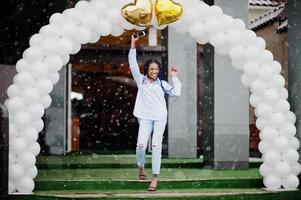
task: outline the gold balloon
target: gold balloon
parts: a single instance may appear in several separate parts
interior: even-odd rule
[[[157,0],[156,3],[155,9],[157,18],[157,22],[159,26],[162,25],[171,23],[176,21],[182,16],[183,10],[180,4],[176,3],[171,0]]]
[[[121,9],[121,13],[124,18],[131,23],[136,25],[138,26],[147,27],[151,25],[152,15],[152,1],[150,0],[136,0],[134,4],[132,3],[126,5]]]

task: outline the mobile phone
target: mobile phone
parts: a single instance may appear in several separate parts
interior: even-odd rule
[[[133,40],[134,38],[138,38],[142,37],[146,35],[145,32],[146,31],[143,31],[136,33],[132,35]]]

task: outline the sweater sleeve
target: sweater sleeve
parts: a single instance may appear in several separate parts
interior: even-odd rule
[[[142,74],[140,72],[139,67],[138,65],[136,55],[137,57],[136,49],[133,49],[131,48],[128,55],[128,59],[130,70],[135,81],[136,81],[138,88],[142,83]]]
[[[182,85],[179,79],[177,78],[179,77],[172,77],[171,79],[172,85],[171,85],[168,83],[164,81],[163,84],[163,86],[169,96],[180,96],[181,92],[181,89]]]

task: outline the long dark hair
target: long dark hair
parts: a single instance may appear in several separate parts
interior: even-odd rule
[[[157,64],[159,72],[158,75],[158,77],[160,81],[161,87],[165,94],[169,95],[171,90],[174,88],[172,88],[169,90],[165,89],[162,84],[163,76],[163,69],[160,62],[158,60],[154,59],[149,59],[145,62],[144,69],[144,75],[148,77],[149,79],[148,74],[150,64],[154,63]]]

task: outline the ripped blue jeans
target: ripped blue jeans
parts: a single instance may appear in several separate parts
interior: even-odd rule
[[[139,123],[139,129],[137,142],[136,151],[136,155],[137,163],[138,167],[144,167],[145,161],[145,153],[147,145],[148,140],[152,132],[153,132],[152,137],[152,173],[155,174],[160,174],[161,160],[162,144],[163,136],[167,120],[168,119],[160,120],[149,120],[140,118],[138,119]]]

